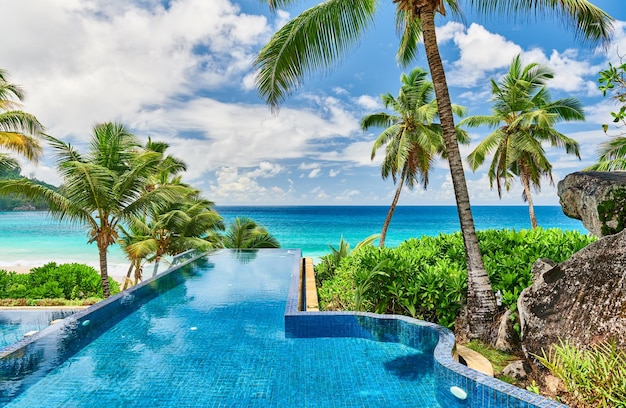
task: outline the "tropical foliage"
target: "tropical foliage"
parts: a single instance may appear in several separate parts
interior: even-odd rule
[[[190,249],[205,250],[219,246],[219,237],[216,232],[224,229],[221,216],[213,209],[214,203],[201,197],[199,191],[181,182],[182,174],[186,169],[186,163],[168,154],[163,159],[155,172],[148,179],[144,187],[146,194],[159,186],[176,186],[182,194],[175,202],[164,203],[151,203],[141,215],[131,215],[121,228],[122,234],[118,241],[131,263],[124,284],[125,289],[130,282],[130,277],[134,269],[134,284],[143,279],[143,267],[146,262],[154,262],[153,277],[157,272],[161,261],[165,255],[176,255]],[[154,151],[164,156],[168,147],[167,143],[153,141],[149,139],[145,147],[146,151]]]
[[[68,300],[83,300],[97,298],[102,299],[103,293],[98,272],[92,267],[78,263],[56,265],[53,261],[40,267],[33,268],[29,274],[20,274],[0,270],[0,299],[45,299],[62,298]],[[112,293],[119,293],[119,286],[114,280],[108,279]]]
[[[446,15],[447,11],[457,15],[461,12],[458,0],[393,0],[396,7],[396,25],[400,38],[397,56],[399,63],[406,68],[415,58],[419,42],[423,40],[438,103],[439,114],[464,242],[468,263],[468,307],[471,311],[467,330],[470,337],[487,339],[490,325],[496,311],[495,298],[483,264],[476,236],[462,161],[458,146],[452,108],[442,61],[439,52],[435,28],[435,13]],[[322,2],[304,11],[279,29],[268,43],[260,52],[255,62],[257,70],[256,84],[260,94],[273,110],[290,94],[300,86],[305,77],[315,71],[331,68],[352,47],[356,46],[367,29],[374,25],[375,15],[382,2],[374,0],[333,0]],[[612,18],[587,0],[539,0],[531,2],[522,0],[467,0],[468,4],[484,14],[500,14],[511,17],[517,17],[523,14],[531,16],[555,15],[572,27],[575,34],[592,43],[609,40],[612,30]],[[266,0],[272,10],[295,3],[298,0]]]
[[[35,116],[17,109],[24,97],[24,91],[17,85],[13,84],[8,81],[8,73],[4,70],[0,69],[0,147],[13,151],[23,156],[29,160],[36,161],[41,156],[42,150],[38,139],[43,134],[44,128]],[[0,169],[8,169],[15,168],[17,164],[15,160],[6,154],[0,152]]]
[[[445,156],[445,147],[440,124],[435,123],[438,114],[432,82],[427,80],[427,73],[419,68],[415,68],[407,75],[402,73],[401,78],[402,86],[396,99],[389,93],[381,95],[381,100],[385,108],[396,112],[390,113],[383,111],[365,116],[361,121],[361,128],[365,131],[373,127],[385,128],[375,141],[372,150],[371,156],[373,160],[378,149],[385,146],[385,156],[381,165],[381,177],[386,180],[390,175],[397,186],[393,200],[385,220],[378,244],[383,248],[386,234],[403,186],[413,189],[418,182],[426,190],[429,180],[428,176],[432,164],[438,157]],[[469,142],[466,132],[458,131],[459,140],[465,143]],[[461,117],[465,114],[466,108],[454,106],[455,113]]]
[[[616,102],[621,105],[618,111],[610,113],[614,120],[612,121],[619,129],[626,125],[626,62],[616,67],[609,62],[609,68],[600,72],[599,80],[600,84],[599,88],[605,97],[609,92]],[[591,170],[604,171],[626,170],[626,136],[623,131],[619,135],[613,137],[599,146],[598,155],[598,162],[587,169]],[[609,125],[604,123],[603,128],[604,132],[608,134]]]
[[[107,298],[110,294],[107,261],[107,248],[118,240],[119,225],[133,216],[141,216],[152,206],[165,207],[185,194],[186,188],[174,185],[158,185],[150,189],[146,188],[153,174],[157,173],[164,160],[163,153],[141,148],[136,137],[129,132],[121,123],[102,123],[94,126],[87,154],[81,154],[71,145],[50,136],[46,137],[56,153],[57,159],[57,168],[65,182],[58,192],[25,179],[0,181],[0,193],[10,193],[45,199],[49,203],[51,215],[61,220],[68,220],[85,225],[88,231],[88,243],[97,243],[103,295]]]
[[[231,222],[221,240],[221,243],[224,248],[235,249],[249,249],[272,248],[279,248],[280,244],[274,236],[268,232],[266,228],[250,218],[244,217],[237,217]]]
[[[508,191],[514,178],[519,178],[523,187],[523,200],[528,202],[530,220],[533,228],[537,228],[537,223],[531,193],[531,186],[539,192],[541,178],[546,177],[553,184],[551,165],[542,144],[547,143],[554,147],[560,147],[580,158],[578,142],[557,131],[554,127],[560,121],[584,120],[583,108],[579,100],[571,97],[552,101],[546,83],[555,75],[549,67],[534,63],[523,66],[519,55],[513,59],[508,72],[499,82],[491,79],[492,107],[492,115],[466,117],[458,125],[473,127],[486,125],[495,130],[481,141],[468,157],[468,161],[473,171],[481,166],[488,155],[493,155],[488,174],[491,186],[495,183],[501,198],[503,186]]]
[[[462,237],[459,233],[407,240],[396,248],[380,248],[365,246],[343,258],[332,274],[328,273],[324,258],[315,266],[316,278],[320,280],[320,306],[325,310],[356,310],[407,315],[452,327],[467,296],[467,271]],[[485,266],[495,290],[499,290],[503,295],[503,305],[515,311],[518,298],[522,290],[532,283],[531,265],[539,258],[549,258],[560,263],[596,239],[578,232],[536,228],[532,230],[490,230],[478,232],[481,250],[484,255]]]
[[[567,342],[552,345],[548,351],[541,356],[535,356],[553,375],[562,380],[565,386],[570,393],[572,399],[571,403],[581,407],[626,408],[626,351],[618,349],[613,341],[596,344],[586,351]]]

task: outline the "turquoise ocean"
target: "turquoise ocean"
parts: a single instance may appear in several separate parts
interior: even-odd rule
[[[278,239],[283,248],[300,248],[305,256],[319,257],[327,252],[329,245],[337,247],[341,236],[353,246],[373,233],[379,233],[388,210],[387,206],[326,206],[238,207],[215,207],[227,224],[239,216],[249,217],[262,224]],[[87,244],[87,232],[82,226],[54,220],[47,212],[0,212],[0,269],[22,268],[42,265],[53,260],[58,263],[73,262],[87,263],[97,268],[98,254],[96,244]],[[441,233],[450,233],[460,230],[456,206],[399,206],[394,213],[386,241],[386,246],[392,247],[411,237],[435,236]],[[530,228],[527,206],[473,206],[473,213],[477,230],[511,228],[517,230]],[[537,206],[536,211],[539,227],[587,232],[580,221],[569,218],[563,214],[560,206]],[[125,274],[128,265],[120,248],[114,245],[109,252],[109,267],[113,277]]]

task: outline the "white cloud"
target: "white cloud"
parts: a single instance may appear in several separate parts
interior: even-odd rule
[[[382,106],[378,99],[368,95],[361,95],[361,96],[357,98],[357,103],[364,108],[368,110],[382,109]]]
[[[216,181],[209,186],[209,195],[212,200],[221,204],[249,202],[264,203],[274,203],[284,201],[290,191],[286,191],[278,186],[265,187],[259,184],[254,177],[260,177],[256,171],[252,171],[247,173],[240,173],[236,167],[222,167],[216,171]]]
[[[474,23],[465,31],[454,30],[452,34],[454,42],[458,47],[460,52],[460,59],[454,63],[454,67],[448,75],[450,85],[461,86],[473,86],[489,72],[509,65],[513,57],[522,51],[521,47],[498,34],[491,33],[479,24]]]
[[[329,177],[335,177],[341,173],[341,171],[337,169],[331,169],[329,172]]]
[[[308,178],[315,178],[319,177],[321,173],[321,169],[319,168],[315,168],[308,174]]]
[[[26,0],[3,4],[3,12],[7,17],[2,29],[16,34],[0,38],[0,47],[5,55],[10,55],[3,67],[13,74],[15,82],[22,84],[29,92],[26,108],[46,124],[50,133],[62,137],[72,134],[85,139],[94,123],[111,120],[128,120],[148,107],[160,106],[180,96],[203,89],[212,89],[234,82],[248,71],[255,51],[269,36],[273,29],[264,16],[243,14],[236,5],[227,0],[178,0],[166,10],[160,3],[100,2],[54,0],[43,2]]]
[[[456,35],[462,34],[465,30],[465,26],[459,22],[449,21],[445,25],[436,27],[436,33],[438,44],[442,45],[451,40],[455,38]]]
[[[302,162],[298,167],[298,169],[302,170],[306,170],[317,169],[321,166],[319,165],[321,164],[312,162],[310,163],[306,163]]]

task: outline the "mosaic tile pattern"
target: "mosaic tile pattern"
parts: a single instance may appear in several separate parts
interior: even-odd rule
[[[563,408],[567,406],[511,385],[473,370],[455,361],[452,357],[452,352],[455,342],[453,334],[443,327],[404,316],[378,315],[370,313],[335,312],[300,312],[291,298],[297,295],[298,282],[292,283],[285,319],[286,335],[296,337],[335,336],[340,337],[347,336],[373,339],[379,341],[391,341],[424,350],[429,349],[434,350],[435,391],[436,398],[441,407],[452,408],[470,407],[475,408]],[[449,391],[454,385],[467,392],[467,399],[459,400]]]

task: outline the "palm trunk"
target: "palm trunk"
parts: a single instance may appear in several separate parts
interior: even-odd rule
[[[392,202],[391,204],[382,229],[381,234],[379,241],[379,247],[383,248],[386,236],[387,231],[400,196],[407,170],[405,165],[397,188]]]
[[[100,269],[101,275],[101,280],[103,291],[103,296],[107,299],[110,295],[110,290],[108,278],[107,255],[107,251],[108,245],[98,242],[99,256]]]
[[[134,263],[132,260],[131,263],[127,272],[123,287],[123,290],[127,289],[130,279],[131,274],[134,267]]]
[[[537,228],[537,222],[534,209],[531,192],[530,185],[530,181],[526,173],[522,172],[521,176],[524,192],[529,209],[529,214],[531,225],[533,229]]]
[[[462,162],[455,130],[453,114],[444,70],[438,48],[435,30],[434,17],[434,12],[431,4],[420,9],[420,16],[422,24],[424,44],[435,91],[443,134],[455,195],[462,234],[464,240],[468,273],[468,290],[467,305],[469,317],[468,337],[488,341],[489,333],[497,308],[494,293],[483,263],[476,234]]]

